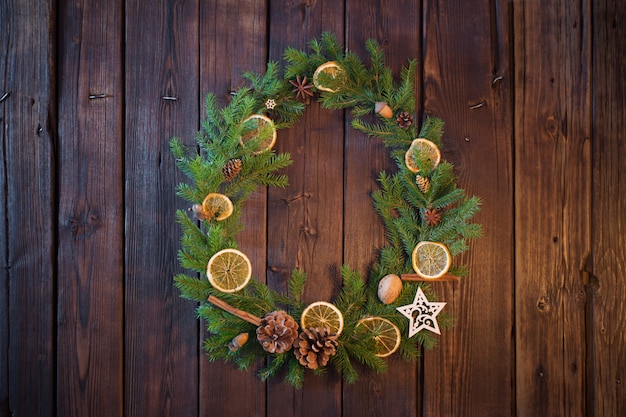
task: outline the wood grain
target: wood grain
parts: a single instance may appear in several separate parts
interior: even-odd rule
[[[0,315],[0,416],[344,416],[626,416],[626,323],[625,187],[626,97],[623,75],[626,59],[626,3],[616,0],[553,1],[354,1],[293,0],[262,2],[252,0],[60,1],[0,1]],[[281,60],[284,46],[301,48],[324,31],[333,31],[349,48],[364,57],[363,41],[371,36],[381,42],[395,73],[407,58],[419,57],[417,85],[419,115],[441,116],[446,122],[443,156],[455,164],[460,186],[484,199],[477,219],[485,233],[458,262],[470,264],[469,276],[455,282],[432,282],[432,287],[456,322],[417,366],[409,366],[397,356],[389,358],[389,373],[375,376],[361,368],[361,380],[354,385],[343,384],[333,370],[323,377],[307,375],[304,388],[296,391],[279,379],[264,384],[254,375],[262,363],[243,373],[230,364],[208,362],[201,349],[204,323],[196,321],[193,303],[180,299],[172,284],[180,231],[173,221],[174,210],[187,204],[173,195],[182,175],[174,167],[166,143],[174,134],[190,144],[203,114],[204,93],[216,92],[220,106],[229,103],[229,92],[245,84],[240,74],[248,69],[263,72],[268,59]],[[370,200],[377,172],[391,166],[380,143],[348,129],[348,116],[313,106],[293,129],[278,132],[278,150],[292,152],[291,185],[286,190],[258,191],[247,204],[240,247],[252,260],[254,277],[282,290],[293,267],[303,267],[310,277],[305,300],[330,299],[339,291],[338,267],[343,261],[365,273],[384,237]]]
[[[568,2],[554,2],[542,4],[528,2],[514,6],[517,69],[515,91],[515,117],[516,267],[516,412],[520,416],[586,415],[585,377],[585,304],[583,270],[590,252],[591,187],[590,178],[591,161],[590,90],[590,32],[583,22],[589,14],[589,4],[582,2],[580,8],[567,7]]]
[[[287,131],[280,131],[276,147],[279,152],[290,152],[294,163],[285,171],[289,178],[289,186],[285,189],[270,189],[268,196],[268,273],[268,284],[274,288],[284,290],[292,270],[298,268],[304,270],[308,278],[303,299],[308,303],[320,300],[329,300],[338,294],[341,284],[339,269],[342,261],[343,205],[343,145],[344,129],[342,112],[324,110],[316,103],[311,103],[300,121]],[[305,1],[288,1],[283,4],[271,2],[269,11],[270,59],[281,60],[284,48],[291,46],[305,50],[309,39],[320,36],[323,31],[332,31],[341,41],[343,37],[344,7],[343,2]],[[341,378],[331,369],[328,374],[320,377],[307,372],[303,390],[294,390],[284,382],[273,381],[268,384],[268,417],[282,417],[308,415],[338,416],[341,412]]]
[[[592,93],[593,119],[593,137],[592,230],[592,250],[590,266],[590,279],[588,283],[590,308],[588,341],[591,357],[589,363],[589,393],[591,397],[586,415],[615,417],[626,415],[626,305],[626,200],[623,196],[626,192],[626,118],[624,114],[626,107],[626,86],[624,82],[624,70],[626,66],[626,2],[602,0],[593,2],[593,89]]]
[[[346,132],[346,150],[344,172],[345,183],[344,200],[344,262],[357,269],[367,280],[369,269],[378,258],[380,248],[386,243],[384,227],[380,218],[373,208],[371,195],[378,187],[377,179],[380,171],[396,172],[396,164],[388,155],[388,151],[380,139],[371,138],[350,128]],[[386,63],[392,70],[395,77],[399,81],[401,67],[408,64],[409,59],[420,60],[422,40],[421,25],[421,10],[415,2],[407,1],[392,2],[384,1],[361,2],[348,0],[346,7],[347,19],[347,48],[356,53],[367,63],[370,59],[364,45],[368,38],[376,40],[385,52]],[[418,416],[421,400],[417,394],[421,368],[417,364],[404,361],[397,354],[388,360],[388,372],[380,375],[359,367],[360,379],[355,385],[344,384],[343,396],[344,416],[364,416],[366,411],[368,416]],[[417,110],[421,113],[420,84],[416,78]]]
[[[199,121],[198,63],[199,1],[149,3],[134,0],[126,2],[125,99],[125,176],[126,180],[125,199],[126,214],[125,233],[125,405],[125,415],[184,416],[198,414],[198,362],[201,358],[198,351],[198,322],[194,314],[195,304],[180,298],[180,293],[172,284],[174,274],[181,271],[176,258],[181,232],[174,215],[176,209],[185,209],[185,203],[172,192],[185,178],[176,167],[169,149],[169,140],[175,135],[191,146]]]
[[[432,288],[440,300],[447,302],[444,313],[453,316],[455,323],[453,329],[442,332],[438,346],[424,352],[423,410],[425,416],[459,416],[512,415],[514,371],[512,367],[514,347],[512,338],[513,322],[513,190],[511,80],[513,76],[509,54],[509,11],[507,2],[493,1],[465,2],[429,1],[424,3],[424,61],[423,87],[425,114],[443,118],[446,124],[442,151],[443,157],[454,164],[459,187],[482,199],[484,205],[473,221],[482,224],[484,233],[483,239],[468,242],[471,249],[454,262],[470,266],[468,276],[458,283],[450,282],[433,283]]]
[[[204,95],[210,92],[216,94],[219,106],[226,106],[230,99],[230,93],[246,84],[241,73],[248,71],[264,72],[267,59],[267,7],[265,3],[252,0],[200,1],[200,92],[201,114],[204,114]],[[234,365],[207,361],[206,355],[200,354],[200,415],[207,416],[264,416],[266,405],[265,384],[255,376],[263,363],[259,363],[246,372],[238,371]],[[246,203],[242,219],[245,228],[238,237],[239,247],[251,260],[254,278],[264,282],[266,277],[266,190],[260,189]],[[256,342],[251,336],[249,343]],[[207,337],[203,330],[201,338]]]
[[[58,28],[64,28],[58,41],[59,75],[59,156],[58,195],[59,199],[58,284],[57,413],[64,416],[104,416],[121,415],[123,411],[123,354],[124,235],[123,107],[122,28],[122,1],[103,2],[95,1],[76,2],[60,1],[58,13]]]
[[[55,396],[54,304],[55,298],[55,209],[57,198],[54,185],[55,165],[55,101],[54,80],[55,70],[53,42],[54,1],[7,1],[0,5],[0,133],[0,223],[0,268],[2,279],[0,296],[0,415],[49,416],[53,411]]]

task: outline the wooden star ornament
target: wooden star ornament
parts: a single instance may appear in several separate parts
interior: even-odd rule
[[[446,304],[445,302],[429,302],[420,286],[416,293],[413,303],[411,304],[399,307],[397,309],[401,314],[408,318],[410,322],[409,327],[409,339],[422,330],[428,330],[437,334],[441,334],[436,317]]]

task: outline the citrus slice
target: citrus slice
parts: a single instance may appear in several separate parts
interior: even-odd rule
[[[401,340],[401,332],[397,326],[387,319],[380,317],[368,317],[358,321],[356,327],[357,331],[366,331],[371,334],[376,344],[376,356],[381,357],[386,357],[391,355],[399,348]]]
[[[432,142],[426,139],[420,138],[416,138],[411,144],[405,155],[405,162],[408,169],[412,172],[419,172],[419,168],[415,159],[416,153],[422,155],[426,155],[428,159],[431,163],[433,168],[439,164],[441,159],[441,154],[439,148]]]
[[[412,255],[412,264],[416,273],[423,278],[428,279],[436,279],[446,274],[451,265],[451,256],[449,251],[446,246],[438,242],[422,241],[415,246]]]
[[[304,328],[325,327],[329,329],[330,333],[339,336],[343,329],[343,316],[340,310],[332,304],[324,301],[319,301],[311,304],[306,307],[301,316],[301,327]]]
[[[243,253],[238,250],[229,248],[220,251],[214,254],[210,259],[207,266],[207,277],[212,286],[220,291],[227,293],[237,292],[246,286],[250,279],[252,270],[249,258]]]
[[[277,135],[275,126],[272,120],[266,116],[259,114],[253,114],[242,122],[243,127],[241,136],[239,140],[240,144],[245,147],[250,146],[252,142],[254,147],[253,154],[258,154],[270,150],[275,144]]]
[[[202,211],[206,219],[214,219],[218,221],[224,220],[232,214],[233,210],[233,203],[227,196],[219,193],[209,193],[205,198],[202,204]]]
[[[327,87],[320,83],[319,77],[322,73],[329,77],[333,79],[337,78],[343,70],[335,61],[330,61],[319,66],[314,73],[313,78],[313,83],[318,90],[322,91],[333,92],[337,92],[339,89],[334,89]]]

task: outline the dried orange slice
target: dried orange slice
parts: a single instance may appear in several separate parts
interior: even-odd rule
[[[401,332],[397,326],[387,319],[380,317],[368,317],[357,321],[356,330],[370,333],[375,341],[376,345],[376,356],[381,357],[386,357],[396,352],[400,345],[401,339]]]
[[[344,70],[334,61],[329,61],[319,66],[314,73],[313,78],[313,83],[318,90],[322,91],[333,92],[337,92],[339,89],[333,89],[325,86],[320,82],[319,78],[322,73],[331,78],[336,79]]]
[[[231,200],[225,195],[218,193],[210,193],[205,198],[202,204],[202,212],[206,219],[213,219],[219,221],[225,220],[227,218],[232,214],[234,208]]]
[[[425,154],[432,165],[432,168],[436,167],[440,162],[441,158],[441,154],[439,148],[432,142],[426,139],[420,138],[416,138],[411,144],[405,155],[405,162],[407,167],[410,171],[416,173],[420,171],[415,159],[416,154],[424,155]]]
[[[343,329],[344,324],[343,315],[337,307],[330,303],[323,301],[319,301],[311,304],[306,307],[301,316],[301,327],[304,328],[325,327],[329,329],[330,333],[339,336]]]
[[[247,147],[254,143],[254,147],[253,154],[258,154],[272,149],[276,141],[277,134],[276,129],[272,120],[266,116],[259,114],[254,114],[242,121],[242,133],[239,141],[242,146]]]
[[[229,293],[238,291],[245,287],[251,278],[252,269],[249,258],[243,253],[235,249],[228,248],[215,253],[210,259],[207,266],[207,277],[212,286],[222,292]]]
[[[412,255],[412,265],[416,273],[423,278],[428,279],[436,279],[446,274],[451,265],[451,256],[449,251],[446,246],[438,242],[422,241],[415,246]]]

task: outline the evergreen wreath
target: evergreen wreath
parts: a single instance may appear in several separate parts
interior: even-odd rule
[[[352,363],[359,362],[379,373],[386,371],[386,356],[396,351],[409,362],[420,356],[420,347],[430,348],[437,342],[432,333],[451,326],[452,319],[442,313],[437,324],[435,317],[445,303],[429,303],[424,295],[433,296],[426,281],[435,278],[466,276],[468,267],[452,263],[451,259],[469,248],[467,240],[481,236],[481,226],[470,221],[481,204],[479,197],[469,197],[457,186],[452,164],[439,159],[444,122],[437,118],[426,118],[418,131],[413,119],[415,108],[414,84],[416,61],[410,60],[401,72],[401,82],[396,84],[379,45],[372,39],[365,43],[371,59],[368,67],[353,53],[345,51],[332,34],[324,33],[320,39],[310,40],[308,53],[289,47],[284,52],[285,67],[282,76],[279,63],[269,61],[265,74],[247,72],[242,75],[251,84],[233,93],[231,102],[223,108],[218,107],[215,95],[209,93],[206,99],[206,117],[196,138],[198,148],[186,148],[177,137],[171,140],[171,149],[179,167],[193,182],[178,185],[178,195],[190,202],[196,218],[183,209],[176,212],[183,233],[178,257],[182,267],[205,276],[175,275],[175,283],[184,298],[198,302],[197,315],[206,322],[209,335],[203,345],[211,360],[233,361],[241,369],[247,369],[261,357],[267,360],[258,374],[263,381],[280,373],[295,387],[302,387],[306,368],[323,374],[331,363],[347,382],[355,382],[358,377]],[[316,98],[327,109],[351,109],[353,128],[382,140],[397,163],[396,173],[379,173],[380,189],[372,194],[374,207],[384,222],[387,241],[366,280],[347,265],[341,266],[342,288],[336,300],[306,305],[301,298],[307,276],[295,268],[289,280],[287,293],[278,292],[250,277],[250,264],[245,255],[237,250],[237,234],[242,228],[240,217],[245,201],[257,187],[287,187],[288,177],[277,172],[291,163],[290,154],[272,151],[277,129],[287,128],[297,121],[311,98]],[[417,248],[424,243],[444,258],[430,273]],[[210,272],[231,257],[242,263],[218,272]],[[415,318],[420,303],[426,303],[433,315]],[[217,281],[220,276],[228,278],[233,274],[239,282]],[[330,319],[316,319],[312,309]],[[256,339],[257,343],[248,342],[249,337]]]

